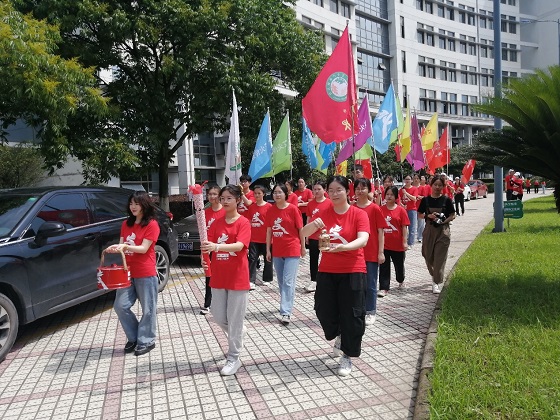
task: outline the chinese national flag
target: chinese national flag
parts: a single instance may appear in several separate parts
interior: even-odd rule
[[[467,184],[471,177],[475,167],[476,161],[477,160],[470,159],[465,165],[462,171],[462,177],[461,181],[465,184]]]
[[[426,160],[428,164],[429,170],[430,173],[434,173],[436,169],[444,166],[449,163],[448,135],[447,128],[446,126],[438,142],[434,143],[433,148],[426,151]]]
[[[343,33],[337,45],[302,102],[303,115],[311,131],[317,135],[324,143],[341,142],[348,139],[359,132],[357,109],[356,85],[352,50],[347,27]]]
[[[347,174],[347,167],[348,161],[343,161],[343,162],[336,166],[336,168],[335,175],[339,175],[346,176]]]
[[[367,159],[359,159],[355,160],[355,164],[358,164],[362,166],[364,174],[364,178],[372,180],[373,174],[372,167],[370,159],[369,158]]]

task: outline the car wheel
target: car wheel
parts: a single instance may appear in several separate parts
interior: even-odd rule
[[[158,293],[164,290],[167,284],[169,278],[170,268],[170,262],[168,254],[162,246],[156,244],[155,248],[156,260],[156,268],[158,280]]]
[[[487,192],[486,190],[483,196],[483,198],[487,198]]]
[[[18,332],[19,320],[17,311],[11,300],[3,294],[0,294],[0,362],[4,360],[8,353],[11,349],[16,339]]]

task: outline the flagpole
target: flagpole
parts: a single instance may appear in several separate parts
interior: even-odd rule
[[[289,109],[287,110],[288,124],[288,131],[290,150],[290,179],[293,180],[292,169],[293,171],[293,163],[291,145],[291,135],[290,126],[289,113]]]
[[[450,134],[449,123],[446,125],[448,126],[447,137],[447,149],[446,153],[447,157],[446,162],[446,173],[449,177],[448,169],[449,163],[449,158],[450,138]]]

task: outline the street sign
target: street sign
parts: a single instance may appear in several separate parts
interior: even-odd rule
[[[508,200],[504,202],[504,218],[508,218],[519,219],[523,217],[523,204],[521,200]]]

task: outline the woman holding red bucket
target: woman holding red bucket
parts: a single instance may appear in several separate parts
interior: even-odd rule
[[[216,323],[223,329],[227,336],[229,348],[225,365],[220,372],[223,376],[234,375],[242,364],[239,357],[243,347],[243,337],[245,328],[243,324],[247,306],[249,287],[248,249],[251,238],[251,226],[249,220],[238,213],[237,207],[241,200],[241,189],[234,185],[227,185],[220,190],[220,201],[225,211],[225,217],[216,220],[210,227],[208,231],[208,240],[201,243],[201,250],[205,253],[212,253],[210,285],[212,289],[212,304],[210,310]],[[203,268],[208,268],[206,260],[202,259]]]
[[[125,353],[130,353],[134,350],[136,357],[145,354],[155,348],[157,320],[156,311],[157,306],[158,284],[156,265],[155,247],[160,231],[155,215],[155,207],[147,193],[143,191],[136,191],[129,197],[127,210],[128,218],[123,223],[121,228],[120,243],[107,248],[107,252],[112,253],[124,252],[130,272],[131,286],[117,290],[114,307],[127,339],[124,349]],[[142,316],[139,321],[131,309],[138,299],[142,308]]]

